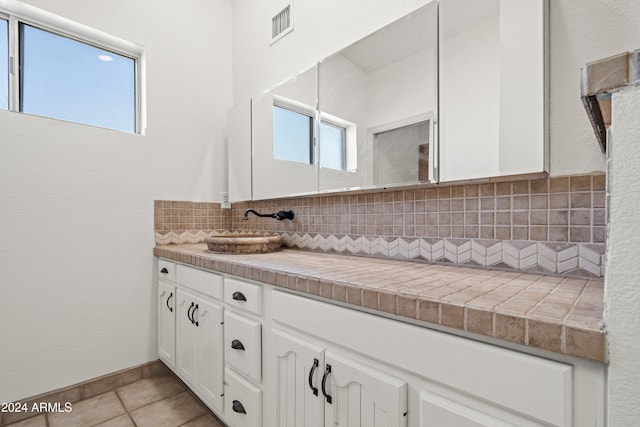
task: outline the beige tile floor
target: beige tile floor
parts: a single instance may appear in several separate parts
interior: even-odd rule
[[[143,379],[91,398],[74,403],[70,412],[51,413],[43,414],[9,425],[13,427],[225,427],[222,423],[196,398],[186,388],[183,383],[172,374],[167,374]]]

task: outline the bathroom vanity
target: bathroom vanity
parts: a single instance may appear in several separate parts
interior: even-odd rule
[[[597,326],[602,312],[590,300],[601,288],[601,281],[563,278],[500,271],[288,250],[261,255],[229,255],[208,253],[204,244],[156,246],[158,296],[159,356],[229,426],[356,425],[379,426],[604,426],[604,334]],[[529,299],[529,311],[520,313],[509,301],[519,300],[520,307]],[[560,330],[541,339],[538,332]]]

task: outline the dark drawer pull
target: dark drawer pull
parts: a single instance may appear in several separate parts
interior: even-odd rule
[[[164,274],[168,274],[169,271],[168,270],[166,267],[163,267],[160,272]]]
[[[199,326],[199,322],[197,321],[195,317],[199,307],[197,303],[192,313],[192,318],[193,322],[197,328]]]
[[[172,308],[169,304],[169,301],[173,298],[173,294],[172,291],[166,301],[166,305],[170,312],[173,312],[173,306]]]
[[[237,413],[246,414],[246,411],[244,407],[241,402],[237,400],[233,400],[232,407],[233,411]]]
[[[319,360],[316,358],[314,358],[313,364],[311,369],[309,373],[308,382],[310,388],[315,396],[318,396],[318,388],[313,385],[313,376],[316,369],[319,365]]]
[[[321,386],[322,392],[325,398],[327,403],[331,404],[332,402],[332,396],[327,393],[326,390],[326,382],[328,377],[331,372],[331,366],[330,364],[326,364],[325,372],[324,373]]]
[[[191,311],[191,310],[195,308],[195,306],[194,302],[192,302],[188,310],[187,315],[188,318],[193,325],[195,322],[195,321],[192,316]]]
[[[246,297],[245,296],[242,292],[238,291],[236,291],[232,294],[232,298],[233,300],[242,301],[247,301]]]
[[[245,348],[241,341],[236,339],[234,339],[231,344],[231,348],[235,349],[236,350],[240,350],[244,351],[245,349]]]

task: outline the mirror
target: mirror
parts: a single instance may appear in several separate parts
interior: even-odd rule
[[[548,0],[441,0],[430,2],[404,17],[329,57],[272,90],[251,100],[252,196],[254,200],[327,192],[412,185],[433,182],[446,182],[545,172],[548,168],[546,107],[546,31]]]
[[[319,192],[394,186],[433,181],[435,177],[429,167],[434,162],[433,133],[436,107],[437,21],[437,3],[432,2],[359,41],[319,63]]]
[[[315,125],[317,90],[317,67],[313,67],[260,96],[252,99],[252,148],[253,200],[316,193],[318,188],[315,146]]]
[[[440,152],[440,181],[450,181],[544,172],[547,168],[545,117],[545,44],[546,0],[440,0],[439,6]]]

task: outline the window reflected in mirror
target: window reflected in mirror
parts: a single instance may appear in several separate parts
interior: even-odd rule
[[[340,170],[345,170],[345,156],[346,134],[346,129],[339,125],[323,120],[320,124],[320,133],[322,136],[322,144],[320,147],[320,166],[322,167]]]
[[[428,179],[428,151],[431,129],[431,121],[427,120],[389,130],[378,132],[373,135],[373,142],[375,157],[375,184],[380,185],[392,183],[403,183]]]
[[[251,100],[252,178],[253,199],[258,200],[285,196],[317,193],[318,157],[316,146],[318,128],[317,123],[317,72],[314,66]]]
[[[313,112],[311,116],[306,112],[298,111],[278,105],[274,105],[273,110],[273,136],[274,158],[280,160],[284,160],[309,164],[313,164]]]
[[[435,1],[420,8],[320,62],[318,103],[321,116],[337,117],[348,123],[343,168],[325,166],[325,145],[332,144],[333,132],[320,130],[318,146],[321,154],[321,166],[318,179],[320,192],[405,185],[436,181],[435,174],[427,169],[435,167],[434,161],[422,161],[423,168],[419,170],[421,152],[434,159],[433,149],[429,150],[434,141],[432,128],[437,104],[436,99],[437,11]],[[408,135],[417,132],[421,135],[406,139]]]

